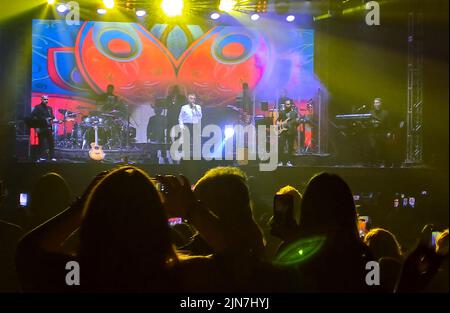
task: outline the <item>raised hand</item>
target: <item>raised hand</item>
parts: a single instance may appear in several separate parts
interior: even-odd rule
[[[190,183],[186,177],[182,175],[176,176],[169,175],[167,176],[157,176],[157,180],[164,186],[162,193],[163,199],[163,203],[167,212],[168,212],[169,216],[176,217],[180,216],[185,217],[187,216],[189,212],[197,203],[195,196],[191,189]]]

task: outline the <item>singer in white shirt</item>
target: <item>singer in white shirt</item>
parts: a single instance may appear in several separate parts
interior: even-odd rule
[[[186,126],[190,128],[191,131],[194,124],[198,124],[201,122],[202,114],[201,106],[195,103],[197,97],[193,94],[189,94],[188,97],[188,103],[182,106],[180,111],[179,118],[179,124],[182,130],[185,126]]]

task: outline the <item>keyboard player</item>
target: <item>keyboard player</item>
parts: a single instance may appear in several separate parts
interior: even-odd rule
[[[348,114],[338,115],[335,117],[343,122],[346,121],[346,126],[344,126],[347,130],[347,135],[352,135],[354,147],[358,151],[363,162],[369,165],[379,166],[383,167],[385,163],[390,161],[388,147],[388,143],[392,138],[392,134],[389,120],[390,120],[388,111],[382,108],[382,102],[381,98],[375,98],[372,106],[369,112],[366,111],[367,106],[365,105],[353,110],[353,114]]]
[[[392,136],[390,128],[389,119],[389,115],[388,111],[383,109],[382,104],[382,98],[375,98],[373,102],[372,108],[369,113],[372,115],[372,127],[369,128],[368,141],[369,139],[369,152],[372,157],[372,161],[375,165],[384,166],[387,160],[388,150],[387,152],[388,142]]]

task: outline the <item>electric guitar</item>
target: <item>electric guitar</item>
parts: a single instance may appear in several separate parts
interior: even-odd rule
[[[102,146],[99,146],[98,143],[98,126],[96,125],[94,126],[95,136],[95,142],[91,143],[91,148],[89,152],[89,156],[92,160],[99,161],[103,160],[105,158],[105,154],[103,150],[102,151]]]
[[[277,135],[280,135],[289,130],[288,122],[289,123],[291,119],[292,118],[288,118],[283,121],[277,121],[276,124],[276,131]]]

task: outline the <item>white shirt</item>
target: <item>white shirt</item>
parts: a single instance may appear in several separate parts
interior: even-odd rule
[[[196,124],[200,123],[202,117],[202,113],[201,106],[199,105],[195,105],[193,109],[190,104],[186,104],[181,107],[181,108],[179,116],[179,124],[182,125],[186,123],[189,123]]]

